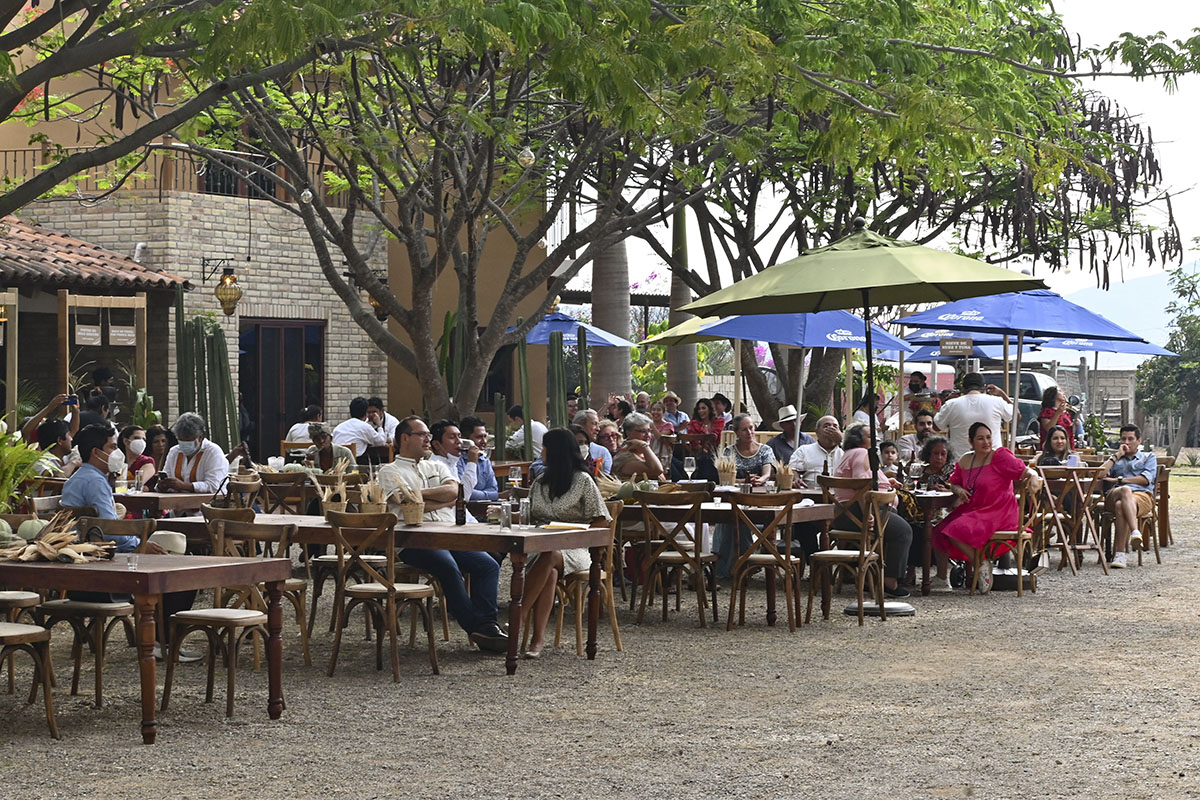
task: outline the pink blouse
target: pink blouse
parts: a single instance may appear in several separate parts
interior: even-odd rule
[[[833,471],[833,476],[841,478],[865,478],[870,476],[869,455],[868,449],[864,447],[859,447],[846,451]],[[876,472],[877,482],[877,490],[882,491],[892,491],[891,482],[881,469]],[[846,502],[854,499],[855,491],[847,489],[834,489],[833,493],[839,501]]]

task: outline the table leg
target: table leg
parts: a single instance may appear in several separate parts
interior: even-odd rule
[[[601,565],[605,559],[606,547],[592,547],[590,551],[592,560],[589,575],[588,610],[588,636],[586,646],[586,652],[588,660],[594,660],[597,650],[597,632],[600,608]]]
[[[930,506],[923,509],[925,518],[924,525],[925,538],[923,552],[921,592],[923,596],[929,596],[931,589],[930,574],[932,558],[932,524],[933,508]]]
[[[777,620],[776,605],[777,576],[774,566],[766,568],[767,618],[767,622],[768,626],[774,626]]]
[[[1169,514],[1169,481],[1163,481],[1158,488],[1159,492],[1158,501],[1158,524],[1157,534],[1159,538],[1159,547],[1165,547],[1169,546],[1171,538],[1171,532]]]
[[[522,553],[510,553],[512,573],[511,584],[511,596],[509,614],[509,645],[505,664],[507,675],[514,675],[517,669],[523,611],[524,572],[526,560],[526,555]]]
[[[157,731],[156,668],[154,654],[154,646],[156,642],[156,627],[155,610],[160,600],[160,595],[140,595],[134,595],[135,609],[136,632],[143,718],[141,727],[144,744],[155,744]]]
[[[280,719],[284,706],[282,680],[282,641],[281,637],[282,623],[281,591],[282,581],[274,581],[266,584],[266,591],[268,598],[268,641],[267,645],[269,692],[269,702],[268,709],[270,719]]]

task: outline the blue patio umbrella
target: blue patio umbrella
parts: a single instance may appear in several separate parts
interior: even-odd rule
[[[927,345],[918,349],[906,356],[907,360],[920,362],[933,361],[951,361],[966,356],[950,355],[942,355],[938,345]],[[1003,348],[995,345],[983,346],[975,345],[971,357],[973,358],[994,360],[1003,358]],[[1031,352],[1034,348],[1026,346],[1026,352]]]
[[[617,335],[566,315],[560,312],[554,311],[549,313],[528,332],[525,338],[526,344],[537,345],[549,345],[551,333],[559,332],[563,333],[563,344],[573,346],[578,344],[578,330],[582,328],[587,331],[586,342],[589,346],[612,347],[634,347],[634,343]],[[508,328],[509,332],[515,330],[516,326]]]
[[[1016,375],[1020,375],[1025,337],[1085,337],[1089,339],[1120,340],[1145,343],[1139,336],[1093,312],[1044,288],[979,297],[947,303],[903,318],[904,326],[940,328],[959,331],[1014,335],[1018,337]],[[1019,417],[1017,398],[1013,396],[1014,411],[1010,439],[1015,433],[1015,422]]]
[[[863,349],[866,344],[865,328],[862,319],[846,311],[834,310],[813,313],[742,315],[725,318],[703,325],[696,331],[697,336],[758,341],[797,347],[825,347],[839,349]],[[872,324],[872,346],[876,349],[895,349],[908,351],[912,348],[877,325]]]
[[[968,332],[943,328],[918,330],[903,336],[904,341],[914,345],[927,345],[936,346],[941,338],[970,337],[974,344],[983,346],[1000,344],[1004,342],[1005,334],[985,331],[972,331]],[[1030,344],[1040,343],[1041,339],[1027,338],[1025,343]],[[900,318],[895,321],[902,324],[907,324],[907,318]]]
[[[1091,352],[1105,352],[1177,357],[1179,355],[1153,343],[1126,341],[1089,339],[1080,337],[1048,339],[1039,344],[1041,348],[1061,349]]]

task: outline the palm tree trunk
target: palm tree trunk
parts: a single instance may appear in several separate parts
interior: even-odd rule
[[[625,338],[630,336],[629,266],[625,242],[621,241],[598,252],[593,264],[592,289],[592,323],[603,329]],[[632,382],[629,347],[595,347],[592,351],[592,403],[598,409],[602,408],[610,394],[624,395],[630,391]]]

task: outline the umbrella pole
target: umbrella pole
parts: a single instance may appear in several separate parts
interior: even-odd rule
[[[869,418],[869,428],[871,439],[871,446],[868,453],[872,484],[874,484],[879,466],[879,461],[876,437],[876,399],[873,370],[872,336],[869,297],[869,289],[863,289],[863,316],[865,325],[866,371],[866,390],[868,398]]]
[[[854,385],[853,381],[854,373],[853,350],[847,348],[844,352],[844,361],[845,375],[843,401],[843,418],[848,427],[851,420],[854,409],[853,400],[853,395]]]
[[[735,340],[734,356],[735,364],[734,406],[731,410],[734,416],[740,413],[742,394],[742,367],[741,363],[742,347],[742,340]]]
[[[1007,393],[1010,385],[1009,376],[1010,378],[1010,359],[1009,336],[1006,332],[1003,338],[1004,379],[1003,387]]]
[[[905,407],[904,400],[905,395],[904,392],[905,385],[904,378],[905,374],[904,372],[905,354],[903,350],[898,351],[899,360],[898,377],[898,390],[896,395],[897,401],[897,408],[900,431],[903,435],[904,427],[904,411]]]
[[[807,369],[806,356],[808,352],[807,348],[800,347],[801,357],[798,371],[799,375],[797,390],[797,398],[796,402],[797,412],[797,416],[796,423],[794,427],[794,435],[793,448],[799,447],[801,416],[803,413],[803,403],[805,386],[807,375]]]
[[[1010,447],[1015,451],[1017,430],[1020,414],[1019,402],[1021,379],[1022,359],[1024,334],[1022,330],[1018,335],[1016,361],[1016,374],[1014,384],[1014,390],[1012,398],[1013,408],[1013,415],[1010,424]]]

